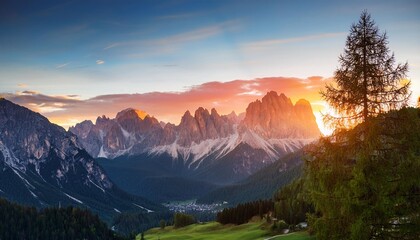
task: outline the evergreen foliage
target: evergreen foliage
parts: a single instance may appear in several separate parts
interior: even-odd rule
[[[295,225],[301,222],[306,221],[306,214],[312,212],[313,212],[313,207],[309,202],[303,188],[304,184],[304,178],[300,178],[290,184],[280,189],[274,196],[274,216],[280,220],[284,220],[288,224]]]
[[[266,214],[273,211],[274,205],[273,200],[259,200],[257,201],[240,204],[235,207],[225,209],[217,214],[217,222],[224,224],[242,224],[246,223],[254,216],[260,216],[261,218]]]
[[[166,221],[162,219],[161,219],[159,224],[161,229],[163,230],[166,226]]]
[[[15,204],[0,198],[0,239],[33,239],[40,240],[47,239],[52,240],[57,239],[105,239],[122,239],[109,229],[105,223],[101,221],[97,215],[93,215],[90,211],[72,207],[60,208],[47,208],[39,211],[33,207],[27,207]]]
[[[179,228],[183,227],[196,223],[196,221],[194,217],[190,215],[182,213],[175,213],[174,218],[174,226],[175,228]]]
[[[417,239],[420,233],[420,174],[420,113],[420,109],[403,109],[385,114],[360,125],[353,130],[343,131],[331,137],[322,139],[320,143],[313,146],[307,163],[306,180],[311,200],[314,204],[316,213],[311,215],[309,221],[316,233],[318,239],[395,239]]]
[[[352,26],[350,34],[347,39],[345,53],[339,59],[341,66],[335,73],[336,86],[329,85],[322,94],[324,98],[340,115],[337,119],[327,115],[326,121],[331,120],[337,129],[332,136],[323,138],[317,143],[309,147],[305,173],[306,185],[310,199],[314,205],[315,213],[309,215],[309,224],[315,232],[318,239],[417,239],[420,234],[420,146],[420,109],[403,108],[409,97],[409,82],[403,79],[407,71],[407,64],[394,66],[394,57],[388,53],[386,34],[379,35],[377,28],[367,12],[363,12],[358,23]],[[350,127],[359,124],[352,129],[343,127]]]
[[[408,63],[395,65],[394,54],[390,54],[390,51],[387,46],[388,42],[386,33],[380,35],[378,27],[365,10],[361,15],[359,22],[352,25],[350,32],[347,38],[344,53],[339,58],[340,67],[335,72],[334,77],[335,83],[326,86],[326,90],[321,92],[322,97],[333,107],[339,116],[325,115],[325,121],[333,124],[335,128],[342,127],[352,127],[373,117],[385,112],[405,106],[410,96],[409,91],[410,82],[405,79],[408,68]]]

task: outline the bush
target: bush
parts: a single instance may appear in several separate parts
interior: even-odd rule
[[[190,215],[181,213],[175,213],[174,218],[174,226],[175,228],[179,228],[183,227],[196,223],[196,221],[194,217]]]
[[[279,230],[288,229],[289,227],[289,226],[284,220],[280,220],[279,222],[278,220],[277,227]]]
[[[160,228],[163,230],[166,226],[166,221],[162,219],[161,221],[160,219]]]

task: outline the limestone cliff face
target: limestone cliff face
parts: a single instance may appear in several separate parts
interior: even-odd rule
[[[182,118],[180,124],[176,127],[178,143],[182,146],[190,146],[193,142],[197,144],[205,140],[210,139],[215,139],[228,137],[230,135],[234,132],[234,122],[225,116],[220,116],[214,108],[211,110],[211,114],[207,109],[200,107],[195,112],[194,117],[187,110]]]
[[[89,121],[85,121],[68,130],[77,135],[84,148],[95,157],[115,158],[121,156],[144,154],[148,156],[167,156],[178,162],[182,162],[188,169],[208,167],[213,164],[224,164],[223,161],[227,161],[227,166],[236,174],[250,174],[266,164],[274,161],[285,154],[292,152],[302,147],[320,136],[320,132],[317,125],[309,102],[302,99],[293,104],[291,100],[283,94],[278,95],[275,91],[270,91],[260,100],[250,103],[244,114],[237,115],[233,112],[227,115],[220,115],[216,109],[207,110],[201,107],[195,110],[194,114],[187,110],[182,117],[179,125],[168,123],[163,124],[155,118],[140,110],[128,109],[119,112],[113,120],[104,116],[98,118],[95,124]]]
[[[251,130],[266,139],[303,138],[315,138],[319,136],[320,132],[315,120],[310,103],[308,101],[301,99],[294,106],[290,99],[283,94],[278,95],[275,91],[271,91],[260,100],[250,103],[246,111],[246,115],[243,123],[246,128]]]
[[[89,121],[85,121],[77,124],[73,127],[69,127],[69,131],[77,135],[83,147],[94,157],[105,157],[112,158],[129,153],[132,151],[141,152],[139,148],[146,148],[154,145],[162,139],[163,130],[161,125],[156,118],[150,116],[143,111],[135,109],[129,108],[118,113],[114,119],[111,119],[105,116],[98,117],[95,124],[93,124]],[[139,145],[137,149],[132,148],[136,145]]]

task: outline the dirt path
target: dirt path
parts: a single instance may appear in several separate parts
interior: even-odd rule
[[[293,233],[283,234],[277,235],[267,238],[263,239],[265,240],[269,240],[279,237],[287,236],[295,234],[295,232],[291,232]]]

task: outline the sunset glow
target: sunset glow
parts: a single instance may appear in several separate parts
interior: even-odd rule
[[[408,61],[413,93],[410,104],[414,106],[420,93],[420,46],[419,3],[407,0],[397,4],[392,1],[371,1],[357,4],[331,1],[307,2],[304,7],[300,3],[277,1],[248,1],[246,5],[239,1],[183,1],[171,3],[167,1],[136,1],[125,4],[114,3],[98,4],[91,2],[82,5],[75,2],[34,3],[20,4],[15,2],[2,5],[0,27],[3,33],[0,37],[0,95],[45,115],[53,122],[67,128],[85,119],[94,120],[99,116],[105,115],[112,118],[120,111],[127,108],[140,109],[162,121],[177,124],[186,110],[193,111],[199,107],[214,108],[221,114],[244,112],[248,104],[272,90],[286,94],[294,102],[302,98],[310,101],[320,127],[325,135],[332,131],[322,126],[321,113],[326,107],[318,95],[326,81],[334,75],[338,58],[343,49],[347,31],[362,10],[369,9],[377,22],[387,33],[398,62]]]

